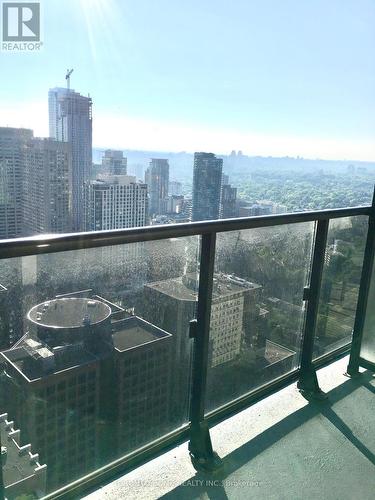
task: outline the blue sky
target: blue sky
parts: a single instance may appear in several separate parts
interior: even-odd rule
[[[37,135],[48,135],[47,96],[49,87],[65,85],[64,75],[67,68],[74,68],[71,87],[84,94],[90,93],[94,103],[94,146],[180,151],[209,150],[224,154],[233,149],[241,149],[248,154],[304,156],[326,158],[375,160],[375,2],[371,0],[215,0],[43,0],[42,4],[44,49],[40,52],[21,54],[0,52],[1,83],[0,92],[0,125],[32,127]]]

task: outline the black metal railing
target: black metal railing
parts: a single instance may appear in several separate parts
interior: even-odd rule
[[[352,352],[348,371],[353,375],[358,372],[358,367],[363,364],[359,354],[371,272],[374,258],[375,218],[375,199],[371,206],[325,210],[265,216],[127,229],[63,235],[45,235],[20,239],[4,240],[0,242],[0,259],[102,247],[191,236],[200,236],[200,265],[197,316],[190,324],[190,336],[194,342],[189,422],[173,432],[89,474],[51,494],[46,498],[60,498],[77,495],[82,491],[110,478],[115,473],[138,464],[185,439],[189,439],[189,450],[194,466],[200,470],[211,471],[221,467],[221,460],[213,450],[209,432],[210,425],[224,419],[257,400],[296,380],[301,391],[307,397],[325,397],[320,390],[315,369],[321,364],[336,358],[340,354],[349,350],[349,346],[344,346],[313,362],[313,347],[329,221],[335,219],[347,217],[368,216],[369,226],[354,331]],[[218,233],[299,223],[316,222],[310,278],[304,293],[306,308],[300,364],[298,368],[208,413],[205,404],[212,289],[214,268],[216,237]]]

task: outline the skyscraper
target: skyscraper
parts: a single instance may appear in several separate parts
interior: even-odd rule
[[[222,178],[222,172],[223,160],[218,158],[213,153],[196,152],[194,156],[193,189],[192,221],[219,219],[220,211],[221,186]]]
[[[0,129],[0,239],[19,237],[23,235],[23,179],[25,160],[25,150],[26,146],[33,137],[33,130],[2,127]]]
[[[72,231],[71,208],[72,174],[70,145],[50,139],[44,139],[34,138],[32,130],[12,128],[0,128],[0,238],[9,238],[35,234],[68,232]]]
[[[123,151],[113,150],[106,150],[102,159],[102,165],[105,171],[110,175],[127,175],[127,158],[123,156]]]
[[[24,234],[28,235],[48,233],[62,233],[71,232],[72,228],[72,173],[70,145],[50,139],[40,139],[35,138],[29,142],[25,150],[25,157],[23,177],[23,214]]]
[[[167,159],[152,158],[145,175],[145,181],[148,185],[150,202],[149,207],[149,213],[152,215],[158,215],[165,214],[167,210],[169,183],[169,163]]]
[[[54,88],[49,90],[49,129],[50,137],[60,141],[70,143],[72,154],[72,196],[73,218],[73,230],[77,231],[85,230],[85,201],[84,197],[85,191],[84,187],[89,178],[90,171],[92,164],[92,101],[90,97],[83,96],[73,90],[62,88]]]
[[[90,182],[88,189],[88,212],[89,220],[87,226],[88,230],[105,230],[138,227],[147,225],[148,217],[148,208],[147,185],[145,184],[136,182],[136,178],[132,176],[122,175],[112,176]]]

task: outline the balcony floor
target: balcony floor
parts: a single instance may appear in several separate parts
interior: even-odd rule
[[[165,500],[188,499],[262,499],[325,500],[330,499],[351,500],[355,498],[363,500],[375,498],[375,376],[369,372],[364,372],[357,379],[349,379],[343,375],[349,358],[344,358],[318,371],[318,376],[322,389],[328,393],[329,399],[323,403],[307,403],[293,384],[214,427],[211,432],[214,447],[225,462],[223,473],[215,476],[204,476],[195,472],[188,457],[187,442],[117,479],[86,496],[86,500],[113,499],[152,499],[161,498]]]

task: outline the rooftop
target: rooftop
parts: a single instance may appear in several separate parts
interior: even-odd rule
[[[36,305],[28,312],[28,319],[38,325],[54,329],[65,328],[80,328],[86,325],[92,325],[100,323],[109,317],[111,313],[111,308],[106,304],[100,301],[91,299],[74,297],[76,298],[63,298],[55,299]]]
[[[112,335],[114,347],[119,351],[123,352],[142,345],[167,337],[171,337],[171,335],[163,330],[135,316],[120,321],[113,324],[116,330]]]
[[[265,350],[264,357],[269,364],[276,363],[284,359],[297,354],[292,350],[287,348],[268,339],[266,339],[266,345]]]
[[[92,181],[92,186],[100,186],[108,188],[112,185],[117,185],[126,186],[132,184],[142,184],[136,182],[136,177],[128,175],[111,175],[107,174],[109,175],[104,175],[100,178]]]
[[[50,348],[42,343],[30,338],[28,334],[23,337],[22,342],[18,343],[17,347],[9,349],[0,353],[0,356],[4,356],[28,381],[36,381],[44,376],[57,373],[81,365],[97,361],[97,357],[92,354],[83,348],[80,344],[58,348]],[[35,346],[28,342],[30,339],[37,344]]]
[[[194,272],[189,274],[179,277],[152,283],[145,285],[146,287],[155,289],[178,300],[197,301],[198,285],[197,276]],[[223,297],[227,297],[248,290],[260,289],[262,286],[248,281],[243,280],[232,275],[226,275],[217,273],[214,277],[213,290],[213,300]]]

